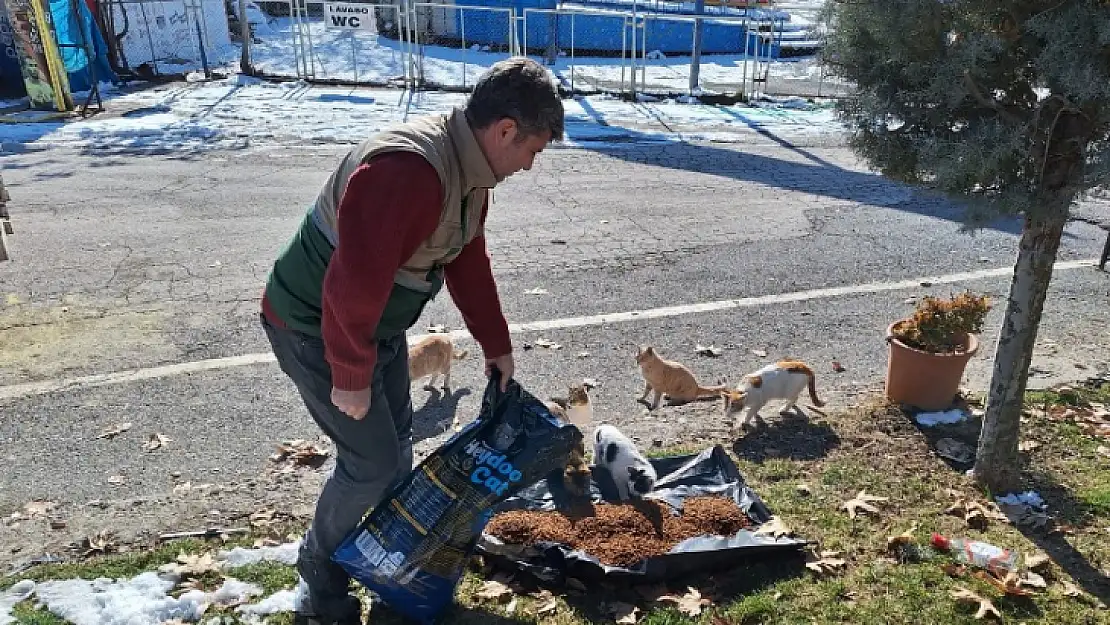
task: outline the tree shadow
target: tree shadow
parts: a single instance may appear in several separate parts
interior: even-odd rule
[[[413,434],[414,442],[438,436],[450,427],[457,411],[460,400],[472,393],[469,388],[454,389],[447,393],[438,388],[428,391],[429,396],[425,404],[413,412]],[[419,386],[420,391],[424,392],[423,386]]]
[[[663,139],[658,135],[612,125],[584,99],[579,99],[579,104],[593,123],[608,127],[610,132],[599,136],[592,142],[588,136],[575,141],[580,148],[602,153],[616,159],[643,162],[646,144],[659,146],[667,158],[651,161],[653,165],[755,183],[805,194],[849,201],[941,219],[963,225],[967,209],[937,193],[888,179],[878,174],[849,170],[829,162],[798,146],[768,129],[754,125],[736,111],[729,113],[779,145],[803,157],[806,162],[786,160],[746,150],[741,146],[725,148],[701,142],[693,143]],[[1021,232],[1022,224],[1019,218],[1002,216],[981,227],[1018,236]],[[730,107],[719,107],[728,114]],[[621,143],[640,144],[633,147]]]
[[[792,412],[788,414],[768,417],[765,425],[760,425],[733,443],[733,451],[741,458],[759,464],[769,459],[788,459],[798,461],[810,461],[823,458],[831,451],[840,445],[841,440],[834,430],[827,423],[814,421],[804,412]]]

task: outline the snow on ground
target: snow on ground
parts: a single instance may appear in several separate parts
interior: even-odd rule
[[[254,603],[247,603],[264,593],[258,586],[229,577],[215,591],[187,590],[175,597],[170,594],[180,581],[180,576],[174,573],[149,571],[127,579],[71,579],[40,582],[25,580],[0,593],[0,625],[16,623],[10,612],[17,603],[29,601],[74,625],[157,625],[176,618],[186,622],[198,621],[209,605],[233,606],[251,622],[260,622],[260,617],[294,610],[295,590],[279,591]],[[220,552],[216,558],[222,568],[231,572],[236,568],[261,562],[275,562],[293,566],[300,541],[275,546],[252,549],[237,548]]]
[[[400,42],[369,32],[329,30],[321,19],[305,20],[305,31],[312,53],[309,58],[297,59],[294,42],[294,21],[290,18],[272,18],[258,26],[257,35],[261,41],[251,46],[252,64],[266,76],[299,77],[306,68],[317,79],[341,80],[383,85],[403,80],[406,55]],[[809,81],[808,91],[833,92],[844,88],[824,75],[822,67],[814,57],[788,58],[760,64],[742,54],[720,55],[704,55],[700,68],[701,89],[717,92],[734,92],[757,72],[766,76],[769,88],[789,86],[790,82]],[[418,70],[429,84],[455,87],[471,85],[493,63],[508,57],[506,52],[489,51],[489,47],[461,41],[456,47],[421,45],[423,53],[415,57]],[[549,70],[568,87],[583,91],[618,90],[632,78],[628,62],[619,58],[583,57],[568,49],[562,51]],[[647,40],[648,59],[642,76],[637,77],[647,92],[684,93],[689,88],[690,56],[669,58],[653,48]],[[237,68],[238,59],[236,55],[222,58]],[[741,38],[741,28],[737,22],[737,39]],[[588,33],[580,33],[583,40],[588,39]]]
[[[301,82],[272,83],[238,75],[222,81],[181,83],[122,94],[110,94],[109,112],[82,121],[0,124],[0,142],[37,148],[60,147],[88,148],[119,152],[139,151],[160,153],[265,144],[354,143],[388,125],[415,116],[445,112],[465,102],[465,94],[381,88],[363,89],[317,86]],[[755,131],[788,137],[829,135],[841,132],[828,103],[812,103],[796,98],[761,102],[756,105],[719,106],[683,103],[674,100],[630,102],[602,95],[565,100],[568,144],[595,141],[738,141]]]

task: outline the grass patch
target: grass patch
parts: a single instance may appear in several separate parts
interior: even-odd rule
[[[38,610],[32,601],[25,601],[13,606],[12,615],[18,625],[68,625],[66,621],[45,610]]]
[[[684,615],[671,604],[649,601],[633,588],[592,584],[587,593],[556,593],[556,611],[538,617],[537,610],[550,602],[539,587],[524,579],[510,614],[508,596],[499,601],[478,599],[478,591],[489,572],[469,571],[458,588],[457,605],[445,620],[455,625],[579,625],[614,622],[601,602],[622,601],[640,606],[644,625],[733,625],[763,623],[848,623],[870,625],[893,623],[976,623],[973,607],[956,603],[948,593],[960,585],[992,600],[1007,622],[1090,623],[1110,621],[1110,613],[1099,608],[1095,596],[1110,597],[1105,577],[1110,571],[1110,468],[1095,450],[1100,443],[1069,422],[1050,419],[1043,408],[1103,401],[1110,388],[1030,392],[1029,414],[1021,438],[1039,443],[1022,456],[1028,487],[1042,493],[1057,526],[1033,530],[992,519],[984,530],[969,528],[963,519],[943,512],[955,501],[952,494],[986,504],[986,497],[969,478],[940,459],[932,449],[935,439],[948,433],[919,430],[905,413],[878,402],[825,419],[771,423],[731,445],[742,474],[775,513],[801,537],[819,542],[819,550],[835,550],[848,563],[841,573],[823,577],[804,569],[758,563],[731,572],[677,582],[668,591],[681,596],[690,585],[714,600],[698,618]],[[1049,588],[1028,598],[1003,597],[989,584],[969,575],[953,579],[941,567],[949,558],[926,546],[931,531],[952,537],[967,536],[1019,551],[1024,557],[1043,550],[1054,560],[1046,574]],[[143,553],[95,559],[80,563],[39,567],[26,576],[35,579],[113,577],[129,576],[173,560],[179,552],[194,553],[228,547],[199,541],[181,541]],[[294,568],[270,562],[229,570],[226,575],[257,584],[269,594],[293,586],[297,580]],[[841,505],[861,490],[885,498],[878,514],[850,518]],[[909,561],[887,552],[887,539],[908,529],[916,524],[917,557]],[[16,610],[18,623],[57,625],[61,622],[22,603]],[[387,608],[374,607],[374,625],[400,625],[405,622]],[[650,449],[651,456],[694,453],[702,447]],[[1073,582],[1089,594],[1081,597],[1066,596],[1064,582]],[[292,615],[278,615],[267,621],[275,625],[292,625]]]

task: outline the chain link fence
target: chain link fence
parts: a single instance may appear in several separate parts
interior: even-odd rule
[[[98,4],[97,20],[108,44],[111,63],[115,69],[145,77],[182,75],[191,72],[223,66],[231,60],[237,58],[238,48],[232,44],[227,16],[228,7],[225,0],[101,0]]]

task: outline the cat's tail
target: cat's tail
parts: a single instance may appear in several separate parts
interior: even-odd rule
[[[815,374],[811,369],[807,369],[808,385],[808,390],[814,406],[818,408],[824,407],[825,403],[818,398],[816,391]]]
[[[465,349],[454,352],[453,357],[455,360],[460,360],[466,358],[469,352]]]
[[[728,390],[728,384],[710,387],[706,387],[698,386],[697,391],[697,395],[699,399],[704,398],[715,398],[721,396],[721,393]]]

